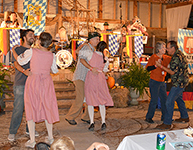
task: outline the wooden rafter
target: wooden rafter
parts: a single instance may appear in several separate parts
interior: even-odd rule
[[[18,4],[18,0],[14,0],[14,12],[15,12],[19,11],[17,10]]]

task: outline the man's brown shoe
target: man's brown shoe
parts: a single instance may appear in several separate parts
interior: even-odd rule
[[[171,129],[172,127],[172,125],[167,125],[163,123],[161,124],[157,126],[156,125],[156,129],[164,130],[165,129]]]
[[[184,123],[185,122],[189,122],[189,117],[187,118],[182,118],[180,117],[179,119],[175,119],[175,122],[179,122]]]

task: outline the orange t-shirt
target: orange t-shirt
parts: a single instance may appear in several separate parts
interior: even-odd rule
[[[163,82],[165,79],[165,75],[166,77],[167,72],[166,72],[162,69],[159,67],[155,68],[157,69],[151,70],[150,78],[156,81]],[[159,60],[161,58],[159,57],[155,54],[153,54],[150,58],[146,66],[146,68],[149,66],[153,66],[157,64],[155,62]],[[171,57],[167,55],[164,55],[162,56],[163,60],[161,62],[162,66],[167,67],[171,60]]]

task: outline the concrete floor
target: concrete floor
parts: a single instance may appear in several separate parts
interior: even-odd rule
[[[162,123],[161,118],[161,114],[160,110],[157,110],[153,119],[155,122],[154,124],[150,124],[144,121],[147,112],[148,106],[148,101],[143,101],[145,102],[140,102],[138,106],[129,106],[126,108],[108,108],[106,118],[107,128],[104,132],[100,130],[101,122],[100,113],[98,112],[95,113],[95,128],[93,132],[88,130],[89,125],[81,121],[80,116],[75,120],[79,123],[74,126],[68,124],[65,120],[65,115],[67,112],[67,110],[60,110],[60,122],[54,124],[54,139],[63,135],[67,135],[73,139],[75,143],[76,150],[84,150],[90,146],[94,142],[103,142],[109,145],[111,150],[116,150],[119,144],[125,136],[131,135],[148,133],[161,131],[154,129],[157,125]],[[2,113],[0,115],[0,150],[20,150],[31,149],[29,148],[25,148],[24,144],[29,138],[29,136],[25,135],[25,117],[24,115],[23,120],[16,136],[16,142],[9,142],[7,139],[9,132],[9,124],[11,119],[11,115]],[[36,138],[36,142],[43,142],[45,137],[47,135],[46,128],[44,123],[37,123],[36,126],[36,130],[39,132],[40,136]],[[189,112],[190,122],[188,123],[173,123],[174,127],[172,130],[187,128],[189,125],[193,126],[193,111],[189,109],[188,114]],[[179,111],[175,110],[173,119],[180,117]]]

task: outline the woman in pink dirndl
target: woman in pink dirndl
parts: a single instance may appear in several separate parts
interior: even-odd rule
[[[94,130],[94,106],[99,106],[99,108],[102,120],[102,124],[101,128],[103,131],[106,127],[105,118],[106,113],[106,109],[105,106],[113,106],[114,104],[111,96],[109,92],[109,89],[107,84],[106,79],[104,72],[106,72],[108,69],[108,63],[103,53],[104,49],[107,48],[107,44],[103,41],[101,41],[97,46],[97,51],[93,52],[93,54],[91,60],[90,59],[89,64],[90,66],[98,68],[98,72],[100,72],[96,75],[94,75],[91,70],[89,71],[88,72],[85,81],[85,92],[86,102],[88,106],[88,110],[90,119],[90,126],[88,129],[92,131]]]
[[[55,55],[47,49],[50,45],[52,42],[52,37],[49,33],[43,32],[40,35],[38,42],[39,44],[39,48],[32,48],[28,50],[24,53],[18,56],[17,55],[13,50],[13,52],[14,56],[20,65],[23,65],[30,61],[30,67],[31,75],[29,75],[26,81],[24,95],[25,108],[26,118],[28,125],[30,136],[30,140],[25,143],[25,146],[28,147],[32,148],[36,145],[35,138],[35,122],[40,122],[45,121],[48,133],[48,137],[46,137],[46,142],[51,145],[54,140],[53,137],[53,123],[57,122],[59,121],[59,117],[57,101],[55,93],[54,85],[50,74],[50,69],[53,73],[57,73],[58,71],[56,64],[56,60]]]

